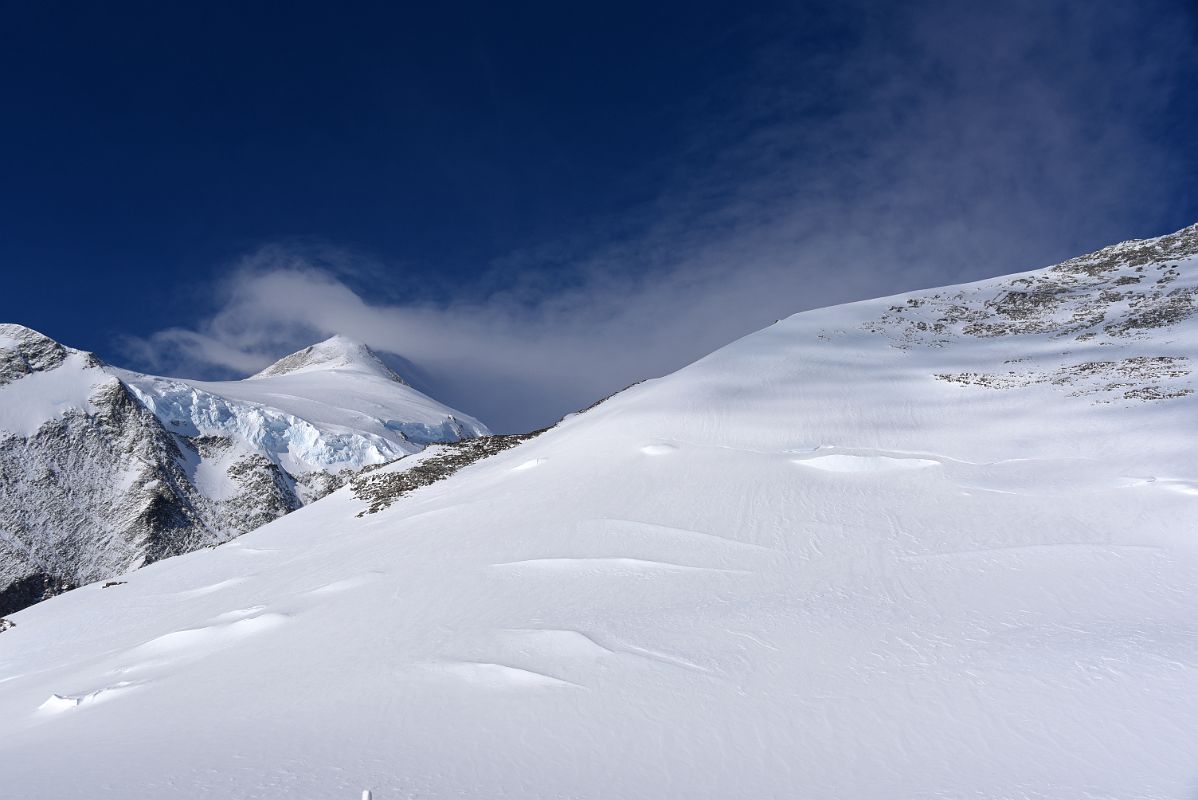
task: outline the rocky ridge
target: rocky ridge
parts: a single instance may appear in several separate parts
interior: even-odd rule
[[[1192,395],[1192,364],[1185,354],[1170,351],[1168,329],[1198,314],[1198,283],[1194,279],[1194,258],[1198,253],[1198,224],[1159,238],[1120,243],[1048,268],[989,281],[914,294],[891,306],[882,316],[864,325],[866,331],[888,337],[898,350],[926,347],[951,349],[972,340],[993,340],[1003,358],[986,368],[937,373],[936,379],[969,387],[997,390],[1043,384],[1099,404],[1167,400]],[[1047,334],[1061,346],[1047,364],[1042,354],[1024,352],[1024,344]]]

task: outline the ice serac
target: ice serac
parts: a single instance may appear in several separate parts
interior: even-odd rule
[[[0,637],[0,761],[5,789],[14,796],[223,798],[356,797],[367,787],[379,798],[953,798],[1193,798],[1198,784],[1198,540],[1198,461],[1194,361],[1198,356],[1198,227],[1158,239],[1130,242],[1036,272],[797,314],[671,375],[636,386],[530,440],[439,445],[364,474],[329,496],[223,546],[162,561],[127,576],[124,586],[88,586],[17,613]]]
[[[8,613],[74,586],[114,576],[144,564],[228,540],[330,492],[360,470],[415,452],[429,443],[453,441],[486,433],[485,427],[407,386],[365,347],[338,336],[281,360],[265,374],[243,381],[209,383],[150,376],[109,367],[91,354],[70,348],[20,325],[0,325],[0,614]]]

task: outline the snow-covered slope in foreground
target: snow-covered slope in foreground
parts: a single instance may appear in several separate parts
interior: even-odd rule
[[[21,612],[0,639],[0,777],[11,796],[225,798],[352,798],[369,786],[377,798],[1190,798],[1198,791],[1198,470],[1192,364],[1198,356],[1198,227],[1161,240],[1123,245],[1050,271],[801,314],[739,341],[669,377],[640,385],[530,441],[414,491],[373,515],[349,487],[222,547],[154,564],[112,587],[89,586]]]

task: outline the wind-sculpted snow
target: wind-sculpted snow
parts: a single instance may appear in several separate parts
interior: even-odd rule
[[[855,798],[1008,798],[1189,800],[1198,788],[1198,540],[1198,463],[1193,434],[1198,403],[1188,369],[1198,357],[1198,323],[1193,316],[1153,313],[1154,328],[1124,325],[1198,280],[1190,233],[1121,246],[1038,273],[797,314],[669,376],[641,384],[534,437],[476,459],[454,458],[489,446],[436,447],[366,473],[327,497],[231,542],[147,566],[107,589],[92,584],[16,613],[0,638],[0,776],[12,796],[226,798],[426,798]],[[1113,282],[1136,275],[1154,275],[1136,309],[1101,298]],[[1068,287],[1042,301],[1046,280]],[[992,375],[980,383],[945,376]]]
[[[22,326],[0,325],[0,614],[8,613],[63,591],[166,557],[213,545],[257,527],[332,491],[361,469],[416,452],[431,442],[454,441],[488,432],[480,423],[458,414],[403,384],[364,347],[338,337],[302,352],[319,351],[321,359],[306,358],[301,370],[276,369],[279,375],[242,382],[203,383],[148,376],[107,367],[92,355],[66,347]]]

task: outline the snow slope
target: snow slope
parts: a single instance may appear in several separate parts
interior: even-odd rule
[[[108,588],[91,585],[20,612],[0,638],[0,776],[12,796],[235,798],[390,798],[1191,798],[1198,792],[1198,539],[1198,459],[1191,364],[1198,355],[1198,225],[1167,238],[1125,244],[1036,273],[799,314],[735,343],[670,376],[639,385],[533,439],[399,498],[375,514],[351,486],[219,548],[161,561]],[[404,459],[360,478],[358,488],[408,468]]]
[[[338,336],[287,357],[254,379],[216,383],[175,380],[112,368],[90,354],[67,347],[21,325],[0,325],[0,615],[79,584],[113,576],[141,564],[225,541],[327,493],[360,469],[418,451],[431,441],[452,441],[487,433],[480,423],[436,402],[408,386],[362,345]]]

